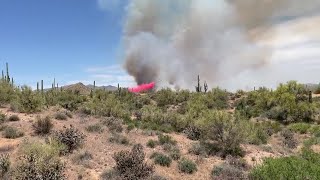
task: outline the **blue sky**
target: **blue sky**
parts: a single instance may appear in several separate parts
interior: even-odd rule
[[[44,80],[47,87],[51,85],[54,76],[60,84],[67,84],[81,81],[86,84],[92,83],[95,79],[98,85],[115,85],[119,82],[125,86],[134,85],[132,78],[127,75],[121,68],[121,40],[123,20],[124,19],[126,2],[114,0],[0,0],[0,69],[4,69],[5,62],[9,62],[11,73],[19,85],[26,84],[34,87],[37,81]]]

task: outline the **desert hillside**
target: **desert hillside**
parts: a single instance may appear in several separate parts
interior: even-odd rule
[[[81,94],[69,89],[54,89],[47,91],[33,91],[27,87],[18,88],[3,79],[0,84],[0,117],[1,126],[0,149],[1,155],[0,160],[2,179],[25,179],[39,177],[43,179],[162,179],[261,179],[277,179],[285,174],[292,178],[298,175],[311,179],[320,178],[317,163],[320,159],[319,132],[320,99],[318,95],[309,93],[305,86],[292,81],[279,86],[275,91],[262,88],[250,92],[240,91],[233,93],[217,88],[203,92],[190,92],[185,90],[175,91],[167,89],[141,94],[134,94],[125,90],[107,91],[100,89],[94,90],[88,94]],[[292,171],[292,164],[297,171]],[[305,169],[308,165],[313,168]]]

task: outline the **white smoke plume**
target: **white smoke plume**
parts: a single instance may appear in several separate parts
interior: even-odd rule
[[[125,67],[129,74],[133,76],[138,84],[156,81],[159,87],[173,87],[193,89],[198,75],[212,86],[225,86],[235,88],[225,82],[234,82],[240,75],[252,70],[256,71],[269,65],[274,51],[268,43],[261,43],[261,39],[267,37],[272,39],[274,35],[270,30],[278,23],[288,19],[295,19],[316,14],[320,9],[320,0],[308,0],[304,1],[298,0],[131,0],[127,8],[127,15],[123,39],[125,47]]]

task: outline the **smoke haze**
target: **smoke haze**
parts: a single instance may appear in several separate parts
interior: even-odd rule
[[[279,81],[289,79],[296,79],[296,77],[278,77],[283,72],[273,65],[278,64],[279,54],[274,46],[279,46],[280,33],[287,34],[288,29],[293,33],[292,37],[283,37],[280,44],[288,41],[298,35],[310,38],[317,37],[315,47],[320,49],[320,22],[317,16],[320,9],[320,0],[309,0],[305,1],[297,0],[179,0],[131,0],[127,8],[127,15],[123,38],[125,49],[125,67],[128,73],[133,76],[138,84],[157,82],[158,87],[168,87],[193,89],[198,73],[203,81],[207,81],[210,86],[223,86],[230,89],[243,88],[260,82],[267,85],[275,80],[271,77],[277,77]],[[303,28],[308,23],[311,32]],[[301,42],[301,38],[296,41]]]

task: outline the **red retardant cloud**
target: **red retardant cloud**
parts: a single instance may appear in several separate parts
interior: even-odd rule
[[[153,83],[139,85],[139,86],[127,89],[129,90],[129,92],[135,93],[139,93],[143,91],[147,91],[153,89],[155,86],[155,82],[151,82]]]

